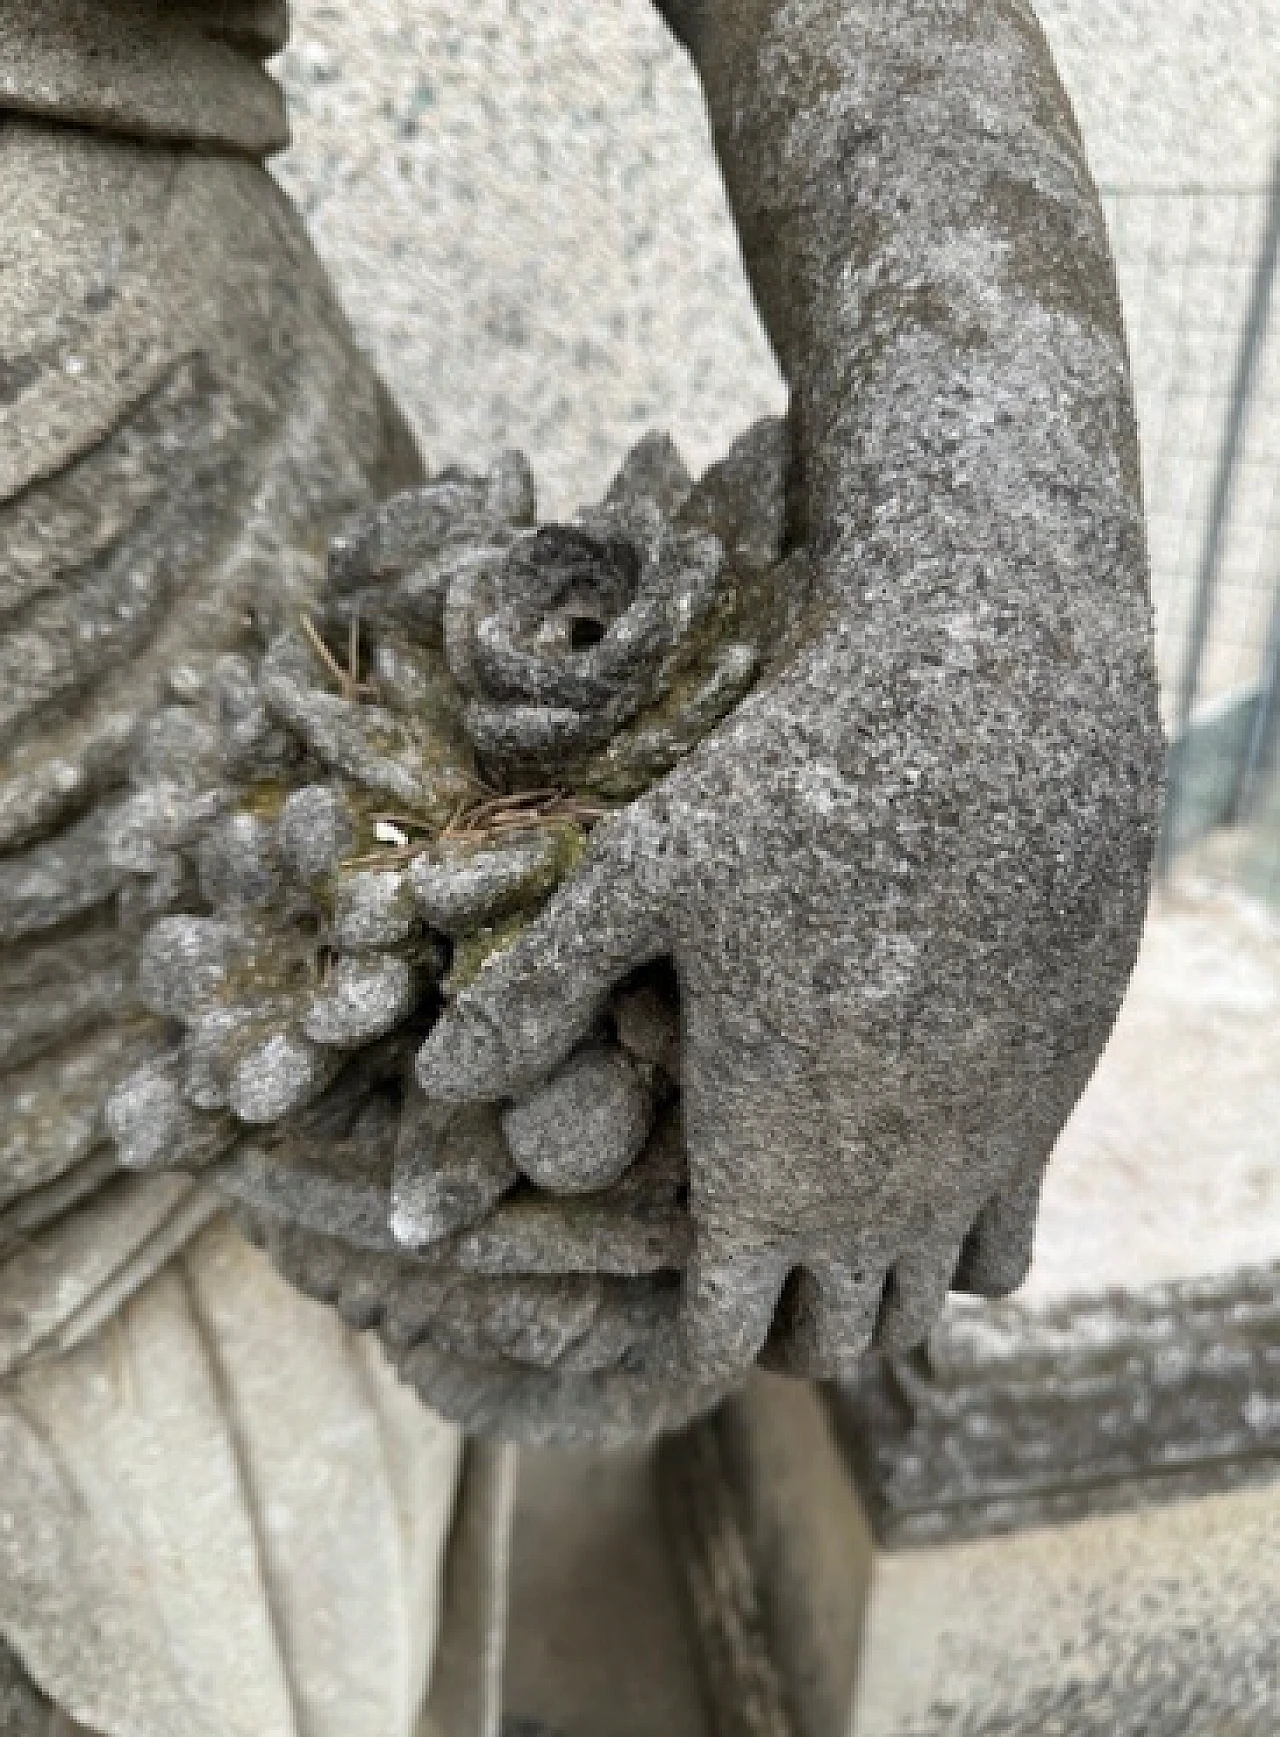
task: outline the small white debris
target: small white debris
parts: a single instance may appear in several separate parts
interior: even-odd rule
[[[410,842],[408,836],[401,828],[386,820],[380,820],[375,823],[375,839],[380,844],[391,846],[400,849],[406,848]]]

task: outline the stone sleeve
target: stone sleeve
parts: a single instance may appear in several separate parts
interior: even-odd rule
[[[0,7],[0,111],[47,117],[127,135],[206,145],[263,156],[289,142],[283,94],[263,62],[283,46],[287,32],[286,0],[43,0],[27,2]]]

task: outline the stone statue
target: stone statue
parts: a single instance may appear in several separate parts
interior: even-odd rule
[[[238,642],[246,613],[322,563],[325,536],[348,515],[422,476],[412,441],[353,340],[302,228],[260,160],[286,138],[280,96],[261,61],[283,41],[283,5],[44,0],[0,9],[0,183],[6,220],[0,247],[0,1235],[0,1633],[36,1684],[11,1698],[22,1737],[83,1726],[102,1737],[417,1737],[441,1606],[441,1563],[463,1459],[458,1433],[399,1387],[380,1356],[291,1292],[229,1226],[218,1196],[183,1175],[130,1178],[117,1165],[101,1112],[112,1086],[168,1043],[135,994],[137,933],[147,920],[109,849],[139,732]]]
[[[793,395],[786,423],[763,422],[696,481],[661,435],[640,443],[603,501],[568,524],[541,525],[524,460],[421,478],[411,444],[353,345],[296,223],[256,160],[283,136],[261,57],[281,39],[276,5],[59,4],[0,26],[13,246],[34,257],[0,276],[3,587],[0,811],[1,1061],[16,1108],[5,1134],[6,1366],[36,1386],[211,1233],[223,1202],[296,1285],[378,1335],[409,1386],[465,1429],[528,1441],[623,1440],[672,1426],[715,1402],[759,1360],[801,1376],[847,1373],[869,1347],[918,1343],[952,1288],[1003,1295],[1026,1271],[1043,1165],[1107,1038],[1137,950],[1161,785],[1137,446],[1123,331],[1102,217],[1067,101],[1025,0],[668,0],[660,7],[701,74],[750,279]],[[71,1709],[104,1731],[207,1729],[107,1684]],[[51,1689],[76,1678],[14,1595],[0,1597],[0,1624]]]

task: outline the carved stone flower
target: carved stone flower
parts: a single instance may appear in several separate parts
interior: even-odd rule
[[[547,1435],[583,1428],[624,1433],[692,1402],[644,1376],[644,1345],[672,1319],[676,1282],[690,1246],[678,1112],[678,1009],[672,980],[651,972],[619,994],[596,1033],[559,1071],[517,1101],[458,1112],[426,1101],[413,1078],[413,1057],[445,1001],[524,925],[588,850],[592,825],[686,754],[753,683],[803,603],[803,572],[781,555],[785,445],[780,424],[762,424],[696,486],[667,440],[650,436],[631,456],[605,501],[570,524],[536,528],[528,467],[511,457],[482,479],[451,471],[363,519],[332,547],[327,592],[246,646],[156,723],[138,755],[135,795],[115,824],[113,859],[170,908],[148,931],[140,968],[144,1002],[172,1028],[172,1049],[117,1090],[108,1115],[124,1161],[134,1167],[208,1165],[294,1279],[366,1325],[377,1321],[401,1365],[437,1405],[475,1426]]]
[[[450,587],[444,622],[448,666],[467,697],[464,725],[482,763],[503,780],[555,778],[583,790],[623,798],[636,794],[671,766],[731,709],[755,680],[801,589],[779,584],[774,567],[781,538],[784,437],[780,424],[762,424],[700,485],[692,484],[669,441],[653,435],[635,450],[604,503],[569,525],[548,526],[517,540],[500,561],[475,563]],[[767,469],[764,492],[752,496],[742,472],[759,484]]]

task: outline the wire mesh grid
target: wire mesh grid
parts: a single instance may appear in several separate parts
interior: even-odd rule
[[[1127,312],[1143,443],[1157,644],[1165,718],[1173,742],[1170,806],[1161,858],[1166,876],[1182,861],[1280,902],[1280,771],[1276,741],[1280,696],[1280,163],[1270,186],[1224,191],[1111,192],[1107,204]]]

